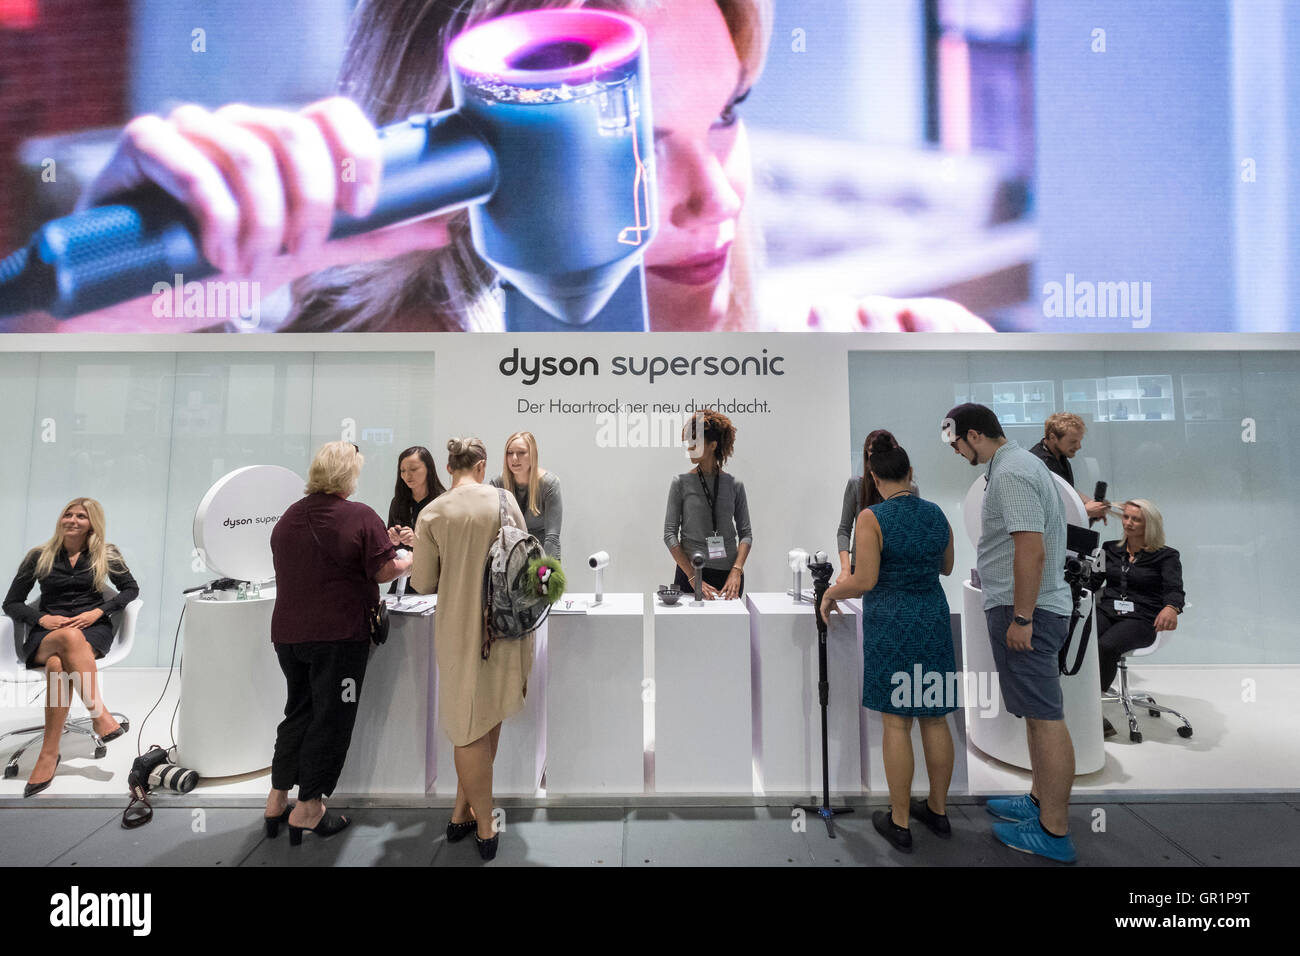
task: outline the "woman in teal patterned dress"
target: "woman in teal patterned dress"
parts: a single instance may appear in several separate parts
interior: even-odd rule
[[[951,574],[954,558],[953,532],[939,507],[914,495],[909,457],[888,431],[875,438],[868,457],[869,476],[885,500],[862,511],[856,521],[857,562],[854,574],[827,590],[821,607],[824,615],[836,609],[835,601],[863,594],[864,687],[863,706],[882,714],[884,760],[892,810],[873,813],[873,825],[896,849],[911,850],[909,816],[915,816],[941,837],[952,834],[946,815],[946,796],[953,769],[953,743],[945,715],[956,709],[957,680],[948,607],[938,576]],[[930,787],[928,799],[909,802],[913,775],[912,718],[919,719]]]

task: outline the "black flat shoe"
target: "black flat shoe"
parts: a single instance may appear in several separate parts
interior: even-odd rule
[[[1103,717],[1103,730],[1104,738],[1109,738],[1117,735],[1118,732],[1111,722],[1107,719]]]
[[[484,840],[475,833],[475,837],[480,857],[485,861],[489,861],[495,858],[497,852],[499,840],[499,834],[494,834],[489,840]]]
[[[264,816],[265,832],[268,838],[274,838],[278,836],[279,829],[281,824],[287,824],[293,806],[291,803],[283,812],[282,814],[276,817],[268,817]]]
[[[25,785],[24,792],[24,798],[32,796],[41,792],[49,787],[53,779],[53,773],[49,779],[39,783],[29,783]],[[61,763],[61,754],[56,757],[55,773],[57,773],[57,768],[60,761]]]
[[[952,832],[949,820],[946,814],[937,814],[928,808],[928,800],[922,799],[913,799],[910,805],[910,816],[922,822],[936,835],[942,838],[951,838]]]
[[[316,826],[310,828],[288,825],[290,846],[300,846],[304,832],[312,832],[321,837],[331,836],[347,828],[350,824],[349,818],[335,814],[327,810]]]
[[[908,854],[912,851],[912,838],[910,832],[907,828],[898,827],[892,820],[891,812],[887,810],[873,812],[872,819],[875,829],[897,849]]]
[[[107,743],[117,739],[124,735],[130,728],[129,719],[123,719],[120,723],[118,728],[112,732],[100,738],[103,743]]]
[[[448,822],[446,832],[446,839],[448,843],[453,843],[461,841],[472,833],[476,833],[477,823],[472,819],[462,823]]]

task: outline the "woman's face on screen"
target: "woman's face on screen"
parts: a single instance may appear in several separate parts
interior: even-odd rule
[[[731,292],[730,267],[739,216],[750,185],[751,171],[747,139],[734,107],[747,91],[740,86],[742,68],[722,14],[714,0],[677,0],[639,16],[648,36],[658,191],[658,233],[646,252],[647,288],[652,329],[711,329],[724,318]]]

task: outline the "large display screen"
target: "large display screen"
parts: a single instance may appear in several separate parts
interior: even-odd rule
[[[44,299],[12,277],[51,252],[51,243],[0,268],[0,330],[11,332],[154,332],[483,331],[546,328],[514,317],[538,305],[564,329],[828,331],[1293,331],[1300,327],[1300,196],[1300,88],[1293,78],[1300,48],[1300,5],[1242,0],[611,0],[586,6],[630,17],[633,31],[500,28],[456,59],[451,42],[492,17],[561,3],[290,0],[272,6],[241,0],[215,8],[157,0],[0,5],[0,239],[4,255],[22,248],[42,224],[145,183],[160,185],[197,215],[202,266],[154,277],[121,304],[55,317],[68,283],[45,276]],[[436,162],[460,163],[467,143],[483,144],[481,182],[459,165],[460,188],[441,193],[441,215],[318,245],[322,193],[344,212],[360,212],[372,174],[351,119],[321,100],[349,96],[376,127],[456,107],[466,126],[429,140]]]

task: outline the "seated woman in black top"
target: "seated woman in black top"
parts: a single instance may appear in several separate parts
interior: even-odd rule
[[[400,452],[395,492],[388,511],[387,531],[390,542],[397,547],[414,551],[414,527],[421,510],[446,490],[439,479],[431,453],[425,446],[413,446]],[[394,580],[388,593],[396,593],[397,584]],[[416,593],[408,580],[406,593]]]
[[[1175,630],[1185,602],[1179,551],[1165,545],[1162,517],[1154,505],[1144,499],[1134,499],[1124,503],[1123,539],[1104,543],[1105,586],[1098,601],[1098,639],[1101,688],[1104,693],[1115,680],[1119,659],[1132,650],[1149,646],[1155,641],[1158,632]]]
[[[29,796],[48,787],[59,761],[58,747],[71,702],[69,683],[76,686],[93,720],[92,729],[105,742],[118,738],[125,730],[104,706],[98,690],[96,659],[103,657],[114,641],[114,627],[110,617],[138,597],[138,587],[116,547],[106,541],[103,506],[91,498],[76,498],[62,510],[53,538],[27,553],[3,602],[4,613],[29,627],[21,651],[28,668],[43,668],[48,675],[44,741],[24,795]],[[34,584],[40,583],[39,611],[25,604]],[[102,592],[106,582],[110,580],[118,595],[107,599]]]

